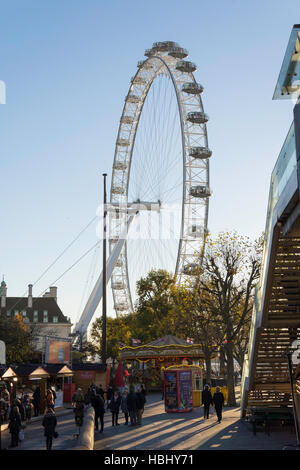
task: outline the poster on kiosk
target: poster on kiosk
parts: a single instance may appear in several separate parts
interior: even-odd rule
[[[164,373],[164,387],[165,409],[166,412],[188,412],[193,410],[192,383],[192,370],[165,370]]]

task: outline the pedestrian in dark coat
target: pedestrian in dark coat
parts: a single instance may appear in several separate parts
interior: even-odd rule
[[[98,394],[92,396],[91,403],[94,409],[95,413],[95,429],[98,430],[98,421],[100,417],[100,423],[101,427],[100,429],[100,433],[103,432],[104,426],[104,411],[105,413],[104,401],[102,397]]]
[[[124,414],[125,418],[125,425],[128,425],[128,420],[129,414],[128,410],[127,401],[128,393],[126,389],[125,390],[123,393],[121,401],[121,409]]]
[[[204,406],[204,419],[207,418],[208,420],[209,416],[209,413],[210,405],[213,405],[213,402],[211,393],[207,384],[206,386],[205,384],[204,389],[202,392],[202,403]]]
[[[19,432],[21,429],[21,416],[18,408],[15,403],[11,410],[9,416],[9,430],[11,434],[11,446],[9,447],[14,447],[18,446],[19,438]]]
[[[24,421],[25,419],[25,408],[21,400],[20,399],[16,399],[15,402],[15,404],[18,408],[20,413],[21,419],[21,421]]]
[[[113,391],[111,386],[109,386],[106,392],[107,405],[107,409],[109,409],[109,405],[113,395]]]
[[[40,388],[41,387],[37,386],[33,393],[33,399],[34,411],[34,415],[37,416],[39,415],[39,411],[40,393],[41,393]]]
[[[216,387],[216,391],[213,396],[213,402],[215,406],[216,413],[218,418],[218,423],[220,423],[222,419],[222,410],[224,403],[224,396],[222,392],[220,391],[220,387]]]
[[[137,421],[137,425],[141,425],[142,417],[142,415],[144,411],[144,407],[146,400],[146,399],[141,387],[139,387],[138,391],[136,394],[136,407]]]
[[[104,391],[101,384],[100,385],[97,391],[97,392],[101,397],[104,401]]]
[[[137,420],[136,418],[137,404],[137,399],[136,394],[134,391],[134,387],[132,386],[131,385],[129,394],[127,396],[127,407],[130,417],[131,426],[137,425],[136,424]]]
[[[57,420],[53,408],[48,408],[45,414],[43,419],[42,424],[44,427],[44,434],[46,438],[46,449],[51,451],[52,447],[52,440],[56,433],[55,428],[57,424]]]
[[[112,426],[116,425],[117,426],[119,425],[118,420],[119,410],[121,403],[121,399],[120,394],[119,392],[115,392],[113,395],[109,405],[109,407],[112,413]]]

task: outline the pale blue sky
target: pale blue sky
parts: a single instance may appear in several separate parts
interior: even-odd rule
[[[158,0],[106,0],[1,0],[0,5],[0,79],[6,82],[8,103],[0,106],[1,209],[0,254],[0,273],[5,275],[9,296],[20,296],[79,232],[95,214],[98,203],[102,201],[102,172],[106,171],[110,178],[116,136],[120,117],[131,77],[135,74],[137,62],[154,41],[173,40],[189,50],[189,59],[197,64],[196,78],[204,87],[203,102],[210,119],[208,126],[209,145],[213,152],[210,169],[211,187],[214,193],[210,203],[209,226],[212,233],[234,229],[253,238],[264,230],[270,174],[292,119],[292,102],[271,100],[292,26],[300,20],[299,1],[257,0],[250,1]],[[90,256],[57,283],[59,303],[65,314],[75,320],[79,311],[91,261]],[[97,240],[94,225],[33,289],[37,296]]]

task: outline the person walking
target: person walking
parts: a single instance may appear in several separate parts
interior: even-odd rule
[[[41,393],[40,388],[41,387],[37,386],[34,391],[33,394],[33,399],[34,411],[34,415],[35,417],[39,415],[39,411],[40,393]]]
[[[127,397],[127,407],[130,417],[130,426],[132,426],[136,425],[137,421],[136,417],[137,405],[137,399],[136,394],[134,391],[134,386],[132,385],[131,384],[129,393]]]
[[[117,391],[115,391],[110,402],[109,406],[112,413],[112,426],[116,425],[117,426],[119,425],[118,421],[119,409],[121,404],[121,400],[120,393]]]
[[[12,448],[18,446],[19,438],[19,433],[21,429],[21,417],[18,406],[17,407],[16,402],[15,401],[9,415],[9,431],[11,435],[11,443],[10,447]]]
[[[27,424],[29,424],[31,419],[31,407],[32,407],[30,398],[28,394],[28,393],[24,395],[23,400],[23,405],[25,409],[25,415]]]
[[[107,409],[111,408],[109,406],[113,395],[113,391],[111,386],[109,386],[106,392],[107,408]]]
[[[53,393],[51,389],[48,389],[46,395],[45,400],[46,404],[46,408],[52,408],[54,412],[54,398]]]
[[[213,401],[215,408],[218,420],[218,423],[221,423],[222,417],[222,410],[224,403],[224,396],[222,392],[220,391],[220,387],[216,386],[216,391],[213,396]]]
[[[202,392],[202,403],[204,406],[204,419],[209,419],[209,413],[210,405],[213,405],[213,402],[211,393],[207,384],[206,386],[205,384],[204,389]]]
[[[146,400],[145,395],[142,391],[142,387],[140,386],[136,394],[136,409],[137,421],[137,425],[141,425],[142,417],[144,411],[144,407]]]
[[[81,388],[78,388],[72,398],[72,406],[74,407],[75,419],[76,426],[81,427],[83,423],[84,409],[85,399],[83,395],[82,390]]]
[[[104,402],[104,391],[102,387],[102,384],[100,384],[100,385],[97,392],[98,392],[98,393],[103,400]]]
[[[104,401],[100,394],[94,394],[91,399],[91,403],[94,409],[95,413],[95,430],[98,430],[98,421],[100,417],[100,423],[101,427],[100,429],[100,433],[102,433],[104,428],[104,411],[105,413]]]
[[[57,424],[57,419],[53,408],[48,408],[45,414],[42,423],[43,428],[44,426],[44,434],[46,438],[46,447],[47,451],[52,449],[52,445],[53,437],[57,436],[57,434],[55,430],[55,428]]]
[[[121,403],[121,409],[124,414],[125,418],[125,425],[128,425],[128,419],[129,415],[127,403],[127,399],[128,393],[127,389],[125,389],[122,396]]]

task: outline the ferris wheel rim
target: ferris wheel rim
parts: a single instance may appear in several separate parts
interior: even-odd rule
[[[122,133],[122,126],[128,117],[126,114],[128,104],[134,102],[135,98],[131,93],[134,88],[134,83],[138,76],[142,79],[142,72],[152,65],[153,61],[157,61],[162,65],[155,69],[153,74],[147,83],[139,99],[139,104],[136,108],[137,117],[134,127],[132,127],[133,121],[131,122],[128,143],[132,135],[129,152],[127,152],[126,157],[128,161],[128,166],[125,181],[120,189],[119,200],[124,199],[128,204],[128,191],[130,179],[130,174],[135,141],[138,130],[141,117],[146,99],[153,83],[160,73],[166,74],[166,70],[171,80],[175,91],[180,121],[182,156],[182,209],[176,266],[174,274],[178,276],[180,267],[180,260],[185,258],[183,251],[184,232],[189,224],[189,218],[185,219],[185,211],[187,203],[187,183],[186,179],[187,151],[186,127],[187,119],[187,114],[181,94],[178,81],[165,56],[160,56],[156,52],[144,60],[142,64],[138,66],[138,70],[132,80],[125,101],[121,116],[116,143],[110,192],[110,203],[115,202],[117,193],[114,184],[115,172],[118,171],[117,167],[119,151],[118,146],[127,145],[126,140],[120,141]],[[126,303],[124,311],[128,312],[133,311],[132,297],[128,269],[127,245],[126,241],[124,245],[123,256],[124,265],[123,270],[123,281],[126,281],[120,289],[120,285],[116,288],[113,281],[114,277],[112,275],[112,288],[115,308],[117,315],[121,312],[116,307],[120,301],[119,291],[121,291]],[[204,235],[207,231],[207,226],[209,203],[209,196],[205,198],[204,208],[205,212],[203,226],[203,247],[205,242],[205,237]],[[205,121],[203,128],[203,137],[208,150],[207,130]],[[205,172],[206,176],[205,181],[209,189],[209,165],[207,159],[207,164]],[[195,85],[198,85],[192,71],[188,73],[189,77]],[[200,114],[204,114],[202,101],[199,95],[199,102]],[[111,240],[111,230],[109,230],[110,236],[110,251],[114,246]],[[195,115],[190,117],[195,120]],[[122,171],[125,172],[125,165]]]

